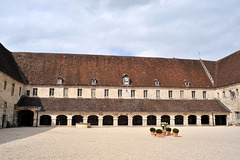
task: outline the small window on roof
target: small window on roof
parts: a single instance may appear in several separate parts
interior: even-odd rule
[[[130,79],[128,75],[126,74],[124,74],[123,78],[122,76],[123,84],[123,85],[127,86],[130,85]]]
[[[92,85],[96,85],[97,84],[97,80],[94,78],[92,80],[91,79]]]
[[[190,85],[189,81],[185,80],[184,83],[186,87],[190,87]]]
[[[160,86],[160,83],[156,78],[154,82],[155,84],[155,86]]]
[[[58,84],[62,84],[63,83],[63,79],[62,78],[58,78],[57,83]]]

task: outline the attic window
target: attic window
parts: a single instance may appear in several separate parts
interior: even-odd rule
[[[160,83],[156,78],[154,82],[155,84],[155,86],[160,86]]]
[[[186,80],[185,79],[184,83],[186,87],[190,87],[190,83]]]
[[[96,85],[97,84],[97,80],[95,78],[91,80],[92,84],[92,85]]]
[[[63,79],[62,78],[58,78],[57,83],[58,84],[62,84],[63,83]]]
[[[130,80],[128,75],[124,75],[122,78],[123,82],[123,85],[126,86],[130,85]]]

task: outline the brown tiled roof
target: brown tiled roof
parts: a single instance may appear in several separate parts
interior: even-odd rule
[[[217,100],[161,100],[139,99],[91,99],[69,98],[35,98],[25,97],[20,100],[18,104],[19,107],[24,106],[32,107],[33,106],[41,106],[43,111],[60,111],[93,112],[229,112],[229,110],[222,104]]]
[[[188,80],[190,83],[190,87],[197,88],[206,88],[213,87],[203,68],[198,60],[169,59],[159,58],[128,57],[120,56],[108,56],[92,55],[70,54],[57,54],[35,53],[17,53],[13,53],[13,54],[22,71],[24,72],[30,84],[39,85],[56,85],[59,77],[64,79],[64,85],[91,85],[91,79],[96,77],[98,86],[122,86],[122,78],[125,73],[131,78],[131,86],[136,87],[154,87],[154,80],[157,79],[162,87],[186,87],[183,81]]]
[[[26,78],[25,80],[24,76],[20,70],[17,63],[15,61],[13,56],[11,52],[9,51],[0,43],[0,71],[1,71],[16,80],[23,83],[26,83]]]

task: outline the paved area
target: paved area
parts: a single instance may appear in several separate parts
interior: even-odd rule
[[[163,159],[167,160],[176,159],[180,160],[193,159],[214,159],[223,159],[240,160],[240,127],[228,127],[222,126],[220,127],[178,127],[180,130],[180,137],[176,138],[167,135],[165,138],[159,138],[150,135],[149,128],[151,127],[118,127],[90,128],[86,129],[69,127],[42,127],[34,128],[32,127],[0,129],[0,159],[3,160],[16,159],[33,160],[37,159],[53,160],[57,159],[61,160],[76,159],[97,159],[106,160],[111,159],[118,160],[142,160]]]

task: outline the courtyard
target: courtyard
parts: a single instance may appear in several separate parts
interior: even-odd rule
[[[234,160],[240,159],[240,127],[221,126],[213,127],[208,126],[204,127],[189,126],[187,127],[176,127],[180,130],[178,139],[171,136],[166,136],[163,138],[159,138],[150,135],[149,128],[151,127],[104,127],[100,128],[96,127],[85,129],[81,128],[69,127],[28,127],[14,128],[0,129],[0,160],[19,159],[29,160],[40,159],[50,160],[53,159],[103,159],[150,159],[209,159],[229,159]]]

